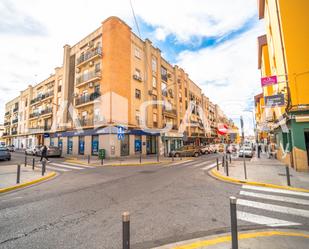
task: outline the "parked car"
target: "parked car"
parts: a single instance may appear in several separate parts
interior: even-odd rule
[[[241,149],[240,147],[239,153],[239,157],[243,157],[243,156],[251,158],[253,157],[253,151],[251,147],[242,147]]]
[[[4,147],[0,147],[0,160],[9,160],[10,162],[11,158],[11,154],[8,148]]]
[[[211,144],[209,145],[211,149],[213,152],[213,153],[217,153],[218,151],[217,145],[215,144]]]
[[[171,157],[183,157],[192,156],[196,157],[200,156],[202,152],[201,153],[201,148],[199,147],[188,145],[186,146],[180,147],[179,149],[171,151],[169,155]]]
[[[206,146],[202,146],[201,149],[200,148],[202,154],[209,154],[214,153],[214,150],[212,146],[210,145],[204,145]]]
[[[9,151],[10,152],[15,152],[15,146],[13,145],[8,145],[7,148]]]
[[[43,146],[38,145],[36,146],[34,146],[25,150],[25,154],[27,155],[31,155],[35,156],[39,155],[40,150],[41,152],[41,147]]]

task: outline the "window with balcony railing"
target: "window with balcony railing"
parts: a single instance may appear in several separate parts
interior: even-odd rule
[[[75,99],[75,105],[79,105],[87,103],[93,101],[101,96],[101,93],[99,92],[94,92],[90,94],[85,94]]]
[[[93,50],[86,51],[86,52],[80,55],[77,59],[77,65],[82,63],[83,62],[88,60],[97,55],[102,55],[102,48],[100,47],[98,47]]]
[[[18,122],[18,118],[12,120],[12,124],[14,124]]]
[[[76,84],[80,84],[84,82],[88,81],[97,77],[100,77],[101,73],[101,71],[99,70],[95,70],[91,71],[87,73],[81,75],[76,78]]]

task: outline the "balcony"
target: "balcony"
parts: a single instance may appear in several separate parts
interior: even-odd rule
[[[40,101],[48,98],[53,96],[54,95],[54,91],[52,90],[50,91],[49,91],[45,93],[40,96],[38,96],[30,101],[30,103],[31,105],[36,103]]]
[[[10,115],[10,111],[8,111],[5,113],[5,117],[6,116]]]
[[[92,82],[96,80],[99,80],[101,77],[101,71],[99,70],[97,71],[91,71],[86,74],[82,74],[82,75],[76,78],[76,82],[75,83],[77,87],[81,86],[88,83]]]
[[[1,135],[4,136],[6,136],[11,135],[7,132],[5,132]]]
[[[18,123],[18,118],[16,118],[12,120],[12,124]]]
[[[12,131],[11,134],[13,135],[17,135],[17,131]]]
[[[34,112],[29,115],[29,117],[30,119],[40,117],[38,116],[48,115],[46,114],[51,114],[52,112],[52,108],[44,108],[46,109],[39,111],[41,112]]]
[[[80,119],[76,119],[75,124],[75,126],[78,126],[79,125],[83,127],[88,126],[92,126],[94,125],[94,121],[93,118],[89,118],[87,119],[84,118]]]
[[[13,113],[18,111],[18,109],[20,108],[16,107],[13,109]]]
[[[4,122],[4,126],[6,126],[10,125],[10,122],[8,121],[6,122]]]
[[[134,74],[133,77],[134,80],[138,80],[136,81],[142,82],[142,78],[138,75]]]
[[[99,92],[92,92],[94,93],[82,95],[81,97],[75,99],[75,104],[76,106],[85,104],[89,104],[96,99],[101,96],[101,93]]]
[[[77,65],[75,66],[82,66],[80,65],[84,64],[94,58],[98,56],[101,56],[102,54],[102,49],[103,48],[99,47],[92,50],[88,51],[85,53],[81,55],[77,59]]]
[[[51,130],[51,125],[46,125],[48,126],[35,126],[29,127],[29,129],[34,130],[44,131],[48,131]]]
[[[176,116],[177,114],[177,110],[175,109],[167,110],[164,106],[163,108],[163,114],[165,115],[169,115]]]

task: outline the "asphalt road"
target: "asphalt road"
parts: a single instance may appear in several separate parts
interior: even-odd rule
[[[131,248],[136,249],[149,248],[177,241],[228,231],[230,225],[229,206],[229,196],[238,196],[242,186],[225,183],[217,180],[209,176],[203,168],[215,162],[216,155],[206,155],[192,161],[176,165],[113,167],[101,167],[60,173],[57,178],[28,188],[0,196],[0,248],[98,248],[115,249],[121,248],[122,228],[121,213],[128,210],[131,215]],[[302,224],[294,227],[309,230],[309,218],[290,215],[289,220]],[[240,230],[264,228],[265,226],[243,221],[239,221]],[[272,215],[269,211],[254,209],[255,214]],[[285,214],[274,214],[277,219],[287,218]],[[250,208],[241,205],[240,210],[245,211]],[[21,160],[22,156],[16,155],[16,160]],[[298,205],[290,204],[290,207],[300,207]]]

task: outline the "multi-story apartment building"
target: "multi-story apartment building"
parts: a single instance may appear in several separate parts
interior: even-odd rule
[[[55,69],[55,73],[45,80],[34,87],[30,86],[16,99],[7,104],[6,109],[11,113],[6,114],[6,121],[11,121],[13,108],[20,107],[19,118],[15,130],[18,135],[15,139],[10,132],[6,138],[9,143],[15,143],[19,148],[21,143],[27,147],[37,144],[57,145],[62,148],[63,154],[97,155],[100,148],[105,149],[107,157],[129,156],[137,153],[148,154],[154,154],[158,152],[167,154],[171,150],[177,148],[184,143],[193,143],[198,144],[212,140],[206,140],[207,133],[205,129],[202,114],[209,118],[211,129],[209,133],[210,138],[214,139],[216,135],[216,107],[207,97],[202,94],[202,90],[190,79],[183,69],[172,65],[163,58],[159,49],[153,46],[150,40],[142,40],[132,32],[130,27],[117,17],[110,17],[104,21],[100,27],[73,46],[64,45],[64,53],[63,66]],[[186,116],[188,107],[193,112]],[[11,122],[8,131],[12,132]],[[171,129],[163,129],[168,125]]]
[[[297,170],[304,171],[309,171],[309,101],[309,64],[308,60],[309,56],[309,31],[307,23],[309,23],[309,17],[307,11],[309,7],[309,2],[305,0],[286,1],[282,0],[258,0],[259,18],[265,20],[267,34],[258,38],[258,67],[261,71],[263,94],[263,99],[259,97],[256,98],[256,119],[263,123],[267,123],[268,131],[268,141],[273,141],[277,143],[278,152],[277,157]]]

